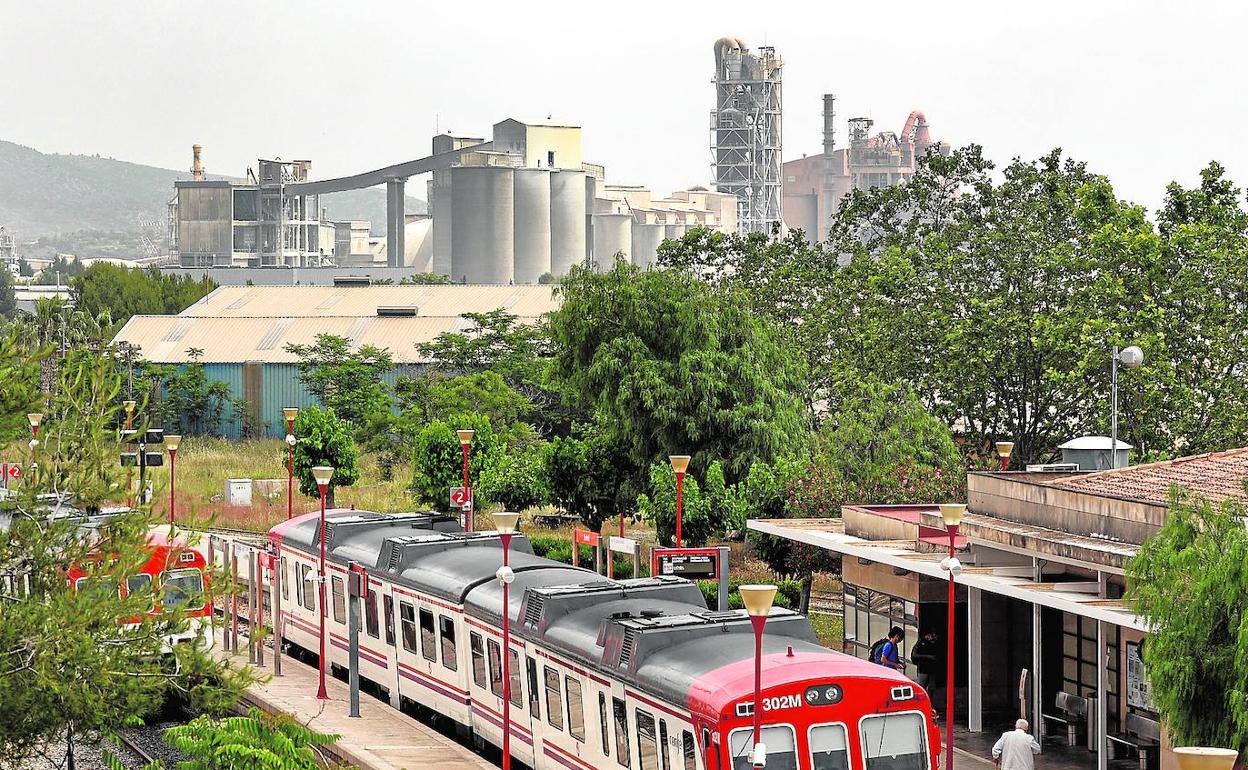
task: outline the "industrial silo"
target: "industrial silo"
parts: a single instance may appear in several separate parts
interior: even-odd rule
[[[534,168],[521,168],[514,171],[514,279],[516,283],[533,284],[544,274],[552,271],[552,223],[550,170]]]
[[[679,223],[670,223],[665,226],[665,239],[670,240],[677,240],[683,237],[687,230],[686,225]]]
[[[446,175],[446,184],[437,184],[436,181],[429,186],[431,211],[433,220],[432,245],[433,258],[432,263],[432,271],[437,274],[450,276],[452,272],[452,194],[449,186],[450,170],[434,173]]]
[[[589,173],[584,176],[585,184],[585,203],[586,237],[585,250],[587,258],[594,253],[594,247],[595,241],[594,226],[595,201],[597,193],[597,179]]]
[[[633,218],[631,213],[598,213],[592,215],[593,225],[593,246],[594,262],[597,269],[604,272],[612,269],[617,254],[622,254],[623,261],[630,261],[633,248],[631,239]]]
[[[452,280],[457,282],[507,284],[514,278],[514,170],[509,167],[481,166],[458,166],[452,168],[452,205],[455,213],[452,223]]]
[[[665,228],[664,224],[638,222],[634,221],[631,226],[631,242],[632,250],[630,256],[633,264],[644,269],[654,265],[657,260],[657,250],[665,235]]]
[[[567,275],[573,265],[584,264],[587,253],[586,225],[585,175],[583,171],[555,170],[550,173],[551,272],[557,276]]]

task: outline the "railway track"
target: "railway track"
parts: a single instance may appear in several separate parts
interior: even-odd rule
[[[150,753],[133,737],[128,732],[120,729],[117,733],[118,738],[123,747],[139,758],[142,766],[147,767],[156,761],[156,758]]]

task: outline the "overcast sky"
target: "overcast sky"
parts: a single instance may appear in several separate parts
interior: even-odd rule
[[[470,3],[214,0],[210,2],[81,2],[0,0],[0,137],[45,151],[95,154],[178,169],[189,167],[191,143],[203,143],[208,171],[238,176],[256,157],[311,158],[317,179],[364,170],[427,155],[435,129],[482,137],[501,118],[553,118],[583,126],[585,159],[605,165],[611,182],[644,184],[661,193],[709,180],[708,117],[712,104],[713,40],[724,34],[775,47],[784,60],[785,159],[820,151],[821,93],[838,95],[838,142],[845,141],[845,117],[874,117],[877,130],[899,130],[911,108],[926,112],[935,138],[959,145],[976,141],[998,163],[1060,146],[1113,180],[1120,196],[1155,208],[1169,180],[1191,183],[1210,158],[1223,162],[1240,185],[1248,183],[1248,99],[1245,93],[1248,4],[1240,2],[1126,2],[1046,0],[1039,2],[732,2],[484,2]],[[423,183],[408,193],[424,197]]]

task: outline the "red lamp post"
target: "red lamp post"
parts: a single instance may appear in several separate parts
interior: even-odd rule
[[[299,410],[295,407],[286,407],[281,410],[287,426],[287,434],[285,440],[288,447],[288,520],[293,517],[293,450],[297,441],[294,435],[294,423]]]
[[[995,448],[1000,458],[1000,471],[1009,471],[1010,459],[1015,445],[1014,442],[1001,441],[995,443]]]
[[[165,435],[165,446],[169,453],[170,463],[170,489],[169,518],[170,528],[174,527],[175,523],[175,472],[176,454],[180,445],[181,435]]]
[[[683,501],[682,494],[684,477],[691,459],[689,455],[673,455],[668,457],[676,476],[676,511],[675,544],[678,549],[683,546],[682,531],[682,515]]]
[[[762,767],[765,763],[766,750],[761,741],[761,676],[762,642],[764,627],[772,606],[777,589],[776,585],[742,585],[738,589],[753,628],[755,639],[755,676],[753,714],[753,745],[750,764],[755,767]]]
[[[472,501],[469,472],[469,449],[476,431],[469,429],[459,429],[456,433],[461,445],[463,462],[463,485],[467,501]],[[470,504],[464,510],[464,529],[468,532],[473,531],[472,520],[472,509]]]
[[[949,572],[947,636],[946,707],[945,717],[946,727],[946,757],[945,770],[952,770],[954,751],[953,734],[955,696],[955,656],[956,610],[955,577],[961,572],[961,565],[956,556],[955,540],[960,523],[966,511],[967,506],[963,504],[940,504],[941,517],[946,526],[949,539],[949,556],[942,563],[942,568]]]
[[[136,403],[134,400],[124,400],[123,405],[126,416],[125,429],[127,431],[131,430]],[[127,466],[127,507],[133,506],[132,491],[132,468]]]
[[[32,438],[29,445],[33,457],[34,450],[38,445],[38,435],[39,427],[44,416],[42,413],[27,413],[27,419],[32,431]],[[38,467],[32,456],[31,470],[32,469],[31,479],[33,483],[37,481],[37,473]]]
[[[500,512],[493,517],[502,544],[502,565],[495,575],[502,585],[502,624],[503,642],[502,659],[503,693],[502,716],[503,727],[502,746],[502,770],[510,770],[510,715],[511,697],[509,593],[509,586],[514,580],[514,573],[509,565],[509,546],[516,529],[519,517],[518,513]]]
[[[319,538],[320,542],[319,582],[319,651],[318,670],[319,684],[317,698],[321,700],[328,700],[326,685],[326,563],[326,503],[328,487],[335,469],[329,466],[316,466],[311,469],[319,490],[321,506]]]

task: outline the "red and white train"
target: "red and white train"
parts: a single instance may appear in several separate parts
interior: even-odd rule
[[[618,581],[536,556],[522,534],[512,541],[511,635],[512,756],[536,770],[720,770],[747,768],[752,736],[754,639],[745,613],[708,611],[697,585],[671,576]],[[453,521],[430,515],[331,511],[326,526],[329,657],[334,666],[347,666],[347,565],[354,560],[368,568],[369,590],[363,603],[360,657],[361,676],[389,693],[391,704],[411,701],[449,719],[496,746],[502,744],[501,586],[494,575],[501,562],[500,539],[492,533],[463,533]],[[926,694],[900,673],[819,646],[804,616],[775,608],[765,626],[763,670],[763,734],[769,770],[934,770],[941,745]],[[319,514],[311,513],[273,527],[268,537],[279,558],[284,637],[309,652],[319,649],[317,593]]]

